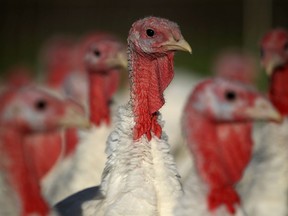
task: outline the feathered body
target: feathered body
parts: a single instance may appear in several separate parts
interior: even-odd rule
[[[114,131],[110,135],[107,144],[108,144],[106,152],[108,155],[108,160],[103,174],[101,186],[101,191],[106,198],[98,203],[95,209],[95,203],[92,202],[92,207],[88,202],[83,208],[88,211],[90,207],[98,215],[172,215],[172,208],[175,198],[181,194],[181,186],[179,180],[179,176],[173,159],[170,153],[170,147],[167,141],[166,135],[162,133],[161,140],[153,134],[150,142],[144,135],[136,141],[133,140],[133,130],[135,123],[133,113],[130,105],[119,108],[118,118],[119,118]]]

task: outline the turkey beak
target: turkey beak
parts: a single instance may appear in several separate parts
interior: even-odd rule
[[[281,115],[268,100],[261,98],[256,100],[254,106],[247,109],[246,110],[246,114],[250,117],[256,120],[270,120],[278,122],[282,122],[283,118]]]
[[[161,45],[163,47],[168,51],[175,51],[177,50],[182,51],[186,51],[190,53],[191,55],[192,53],[192,49],[188,42],[183,38],[182,38],[178,41],[176,41],[173,37],[172,39],[166,42]]]
[[[64,117],[59,120],[59,122],[58,122],[60,127],[68,128],[70,127],[85,128],[89,128],[91,125],[89,119],[86,117],[85,116],[84,112],[80,111],[79,109],[71,108],[73,107],[68,107],[66,111],[66,113]]]
[[[127,55],[126,52],[122,51],[124,52],[120,52],[115,55],[117,56],[112,57],[107,60],[107,65],[108,65],[112,68],[117,67],[126,69],[128,65]]]
[[[276,68],[282,65],[283,65],[283,61],[279,56],[275,55],[270,59],[270,60],[267,65],[264,66],[266,71],[267,75],[270,76],[274,73],[273,72],[275,69]]]

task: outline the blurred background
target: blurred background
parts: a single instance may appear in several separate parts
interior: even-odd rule
[[[258,55],[258,43],[262,34],[273,27],[288,27],[288,0],[147,0],[143,1],[129,0],[118,1],[114,0],[1,0],[0,13],[0,76],[4,74],[7,69],[17,63],[21,63],[32,67],[37,74],[39,49],[45,41],[54,35],[66,35],[79,36],[91,31],[100,29],[109,31],[116,34],[125,41],[131,24],[136,20],[148,15],[161,16],[175,21],[180,25],[183,35],[193,48],[193,55],[178,53],[176,59],[176,66],[187,68],[204,75],[209,73],[211,62],[217,53],[227,47],[244,47]]]

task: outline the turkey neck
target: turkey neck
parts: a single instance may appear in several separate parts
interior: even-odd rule
[[[96,71],[89,71],[89,101],[90,117],[90,121],[93,122],[96,126],[100,126],[101,123],[104,122],[108,125],[110,124],[110,115],[109,102],[110,98],[109,98],[106,86],[106,79],[105,79],[109,72],[105,71],[106,72]]]
[[[23,141],[25,134],[23,133],[16,132],[12,130],[6,130],[1,134],[3,142],[1,145],[1,154],[3,154],[1,158],[1,169],[8,171],[6,175],[9,183],[12,187],[18,194],[21,201],[22,209],[22,216],[25,216],[37,213],[37,215],[48,215],[49,209],[46,203],[43,199],[41,195],[41,191],[39,183],[35,174],[31,172],[33,164],[31,164],[29,153],[23,144]]]
[[[208,187],[208,196],[206,197],[209,210],[212,211],[224,204],[231,214],[235,214],[235,205],[240,204],[240,199],[234,188],[235,184],[240,180],[246,167],[250,160],[253,144],[251,135],[252,129],[252,123],[218,123],[210,120],[193,110],[189,110],[189,114],[186,114],[184,129],[186,135],[189,148],[193,154],[197,170],[201,178]]]
[[[288,63],[282,67],[277,68],[273,73],[270,82],[269,97],[275,107],[279,110],[282,115],[287,116],[288,114],[288,84],[287,86],[288,80]]]
[[[165,102],[163,94],[164,91],[172,80],[174,75],[174,69],[173,65],[174,53],[170,53],[159,56],[144,55],[133,51],[130,46],[129,58],[130,66],[129,64],[130,87],[131,91],[130,98],[130,102],[132,105],[135,121],[135,125],[133,131],[134,141],[145,135],[147,136],[148,140],[151,140],[151,132],[153,132],[156,136],[160,138],[163,130],[156,120],[159,114],[158,110],[163,106]]]

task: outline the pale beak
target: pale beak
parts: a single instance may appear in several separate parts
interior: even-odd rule
[[[273,72],[275,69],[276,68],[282,65],[283,65],[284,62],[283,61],[279,56],[275,55],[276,56],[273,56],[269,62],[268,63],[268,64],[264,66],[266,71],[267,75],[270,76],[274,73]]]
[[[83,112],[79,112],[79,110],[74,109],[70,107],[69,107],[67,111],[66,110],[66,115],[58,121],[60,127],[68,128],[70,127],[85,128],[89,128],[91,125],[89,119],[86,117],[85,116]]]
[[[178,50],[181,51],[186,51],[190,53],[191,55],[192,53],[192,49],[188,42],[183,38],[178,41],[174,41],[176,40],[172,39],[166,42],[161,45],[163,47],[167,49],[165,50],[174,51]]]
[[[114,67],[118,67],[126,69],[128,65],[127,55],[126,52],[121,52],[117,53],[117,55],[108,59],[107,60],[107,66],[108,64],[111,68]]]
[[[247,109],[246,110],[246,114],[252,118],[256,120],[272,120],[278,122],[282,122],[283,118],[279,112],[276,109],[268,100],[262,98],[256,100],[254,106]]]

